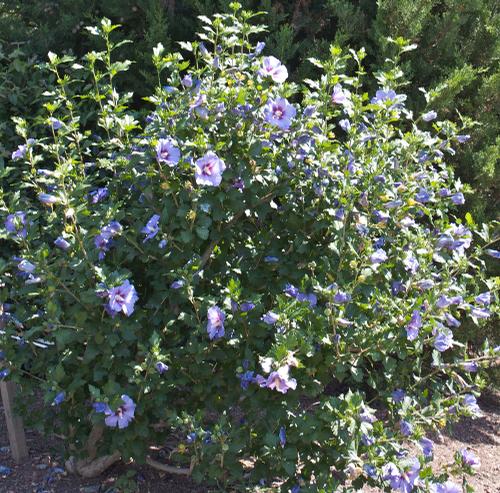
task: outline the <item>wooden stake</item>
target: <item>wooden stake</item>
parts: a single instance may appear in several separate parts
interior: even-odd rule
[[[5,415],[11,451],[14,460],[17,463],[21,462],[28,457],[28,451],[23,424],[21,417],[15,414],[14,407],[14,400],[16,392],[16,383],[8,381],[10,382],[0,382],[0,388]]]

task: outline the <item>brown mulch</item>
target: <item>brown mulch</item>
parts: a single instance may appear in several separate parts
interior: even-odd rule
[[[26,432],[30,456],[24,463],[16,465],[11,458],[8,443],[5,421],[3,417],[3,409],[0,409],[0,493],[119,493],[118,489],[114,486],[118,478],[131,471],[131,485],[135,485],[139,493],[208,493],[209,489],[194,483],[187,478],[160,473],[148,467],[134,467],[130,465],[117,465],[108,470],[105,475],[91,480],[83,480],[66,473],[58,452],[61,448],[60,442],[55,439],[48,440],[30,429]],[[469,480],[477,493],[500,493],[500,439],[499,435],[500,423],[500,392],[490,391],[478,401],[485,415],[477,419],[464,418],[448,432],[444,433],[436,442],[434,463],[437,468],[453,461],[453,455],[459,449],[467,447],[480,457],[481,467],[476,475]],[[2,466],[10,468],[10,473],[2,475]]]

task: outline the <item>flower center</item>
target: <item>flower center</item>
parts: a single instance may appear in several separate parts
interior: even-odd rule
[[[210,176],[213,174],[214,166],[215,166],[213,162],[208,162],[210,163],[205,164],[203,168],[203,174],[209,176]]]

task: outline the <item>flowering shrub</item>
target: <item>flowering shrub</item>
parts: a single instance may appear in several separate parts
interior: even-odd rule
[[[233,4],[234,14],[205,18],[204,43],[180,43],[189,56],[165,54],[160,44],[152,55],[160,83],[154,95],[144,99],[155,108],[144,119],[128,107],[133,95],[119,93],[119,76],[132,62],[113,59],[112,24],[106,20],[89,32],[104,39],[106,50],[88,53],[82,61],[50,54],[48,66],[58,83],[47,95],[45,120],[16,120],[22,142],[12,155],[24,173],[18,192],[3,197],[4,227],[2,238],[16,245],[17,254],[2,265],[4,376],[21,382],[25,390],[42,387],[46,405],[39,423],[66,436],[72,451],[83,450],[91,429],[105,428],[98,444],[99,452],[144,461],[151,445],[161,445],[172,435],[180,437],[173,458],[191,466],[195,478],[247,486],[282,481],[281,490],[326,492],[342,484],[377,484],[406,492],[419,485],[439,491],[457,491],[445,473],[437,476],[431,471],[432,443],[424,434],[464,414],[480,414],[475,397],[483,384],[479,369],[495,358],[495,350],[486,345],[482,354],[472,356],[452,332],[466,316],[479,323],[495,312],[496,284],[484,278],[483,255],[498,256],[489,227],[455,217],[464,198],[445,160],[466,137],[462,128],[431,113],[417,117],[405,108],[405,95],[398,92],[399,69],[395,60],[388,71],[375,74],[381,88],[371,97],[363,91],[363,51],[346,54],[332,46],[328,61],[310,60],[322,74],[302,87],[286,82],[287,70],[275,57],[261,57],[262,42],[255,49],[248,38],[264,29],[250,24],[251,15]],[[457,467],[475,468],[467,451],[457,454]],[[401,54],[412,47],[397,39]]]

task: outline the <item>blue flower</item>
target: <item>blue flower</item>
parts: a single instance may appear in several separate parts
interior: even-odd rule
[[[37,196],[41,203],[45,205],[53,205],[60,201],[59,200],[56,196],[50,194],[44,193],[39,193],[38,196]]]
[[[431,457],[433,453],[434,442],[433,441],[425,437],[420,439],[419,444],[422,449],[424,456],[427,458]]]
[[[462,205],[465,203],[465,199],[463,193],[461,192],[459,192],[454,194],[450,197],[453,204],[458,205]]]
[[[55,246],[65,251],[69,249],[71,245],[70,244],[70,243],[61,236],[59,236],[54,242]]]
[[[395,403],[399,403],[403,401],[406,395],[405,391],[402,389],[395,389],[392,393],[392,398]]]
[[[428,122],[429,122],[437,118],[437,114],[436,111],[432,110],[428,112],[423,114],[422,117],[423,121]]]
[[[482,293],[475,297],[475,301],[480,304],[487,306],[490,305],[491,301],[491,293],[489,291]]]
[[[160,215],[154,214],[149,220],[145,226],[141,229],[141,233],[145,234],[145,239],[144,237],[143,243],[152,239],[158,234],[159,230],[159,225]]]
[[[27,234],[26,223],[26,213],[22,211],[17,211],[14,213],[8,215],[5,221],[5,227],[7,232],[20,238],[26,238]]]
[[[279,258],[274,256],[267,256],[263,258],[266,263],[275,263],[279,262]]]
[[[462,464],[465,466],[471,467],[473,469],[478,469],[480,466],[480,459],[472,452],[465,448],[464,448],[460,450],[461,460],[462,458]]]
[[[415,340],[418,336],[419,330],[422,326],[422,318],[420,313],[418,310],[414,310],[411,318],[409,323],[406,327],[407,339],[411,341]]]
[[[161,376],[164,372],[165,372],[169,370],[169,366],[164,363],[160,361],[155,364],[155,368]]]
[[[270,325],[274,325],[279,319],[279,315],[272,311],[270,311],[268,312],[262,316],[262,321],[267,324]]]
[[[346,304],[350,302],[352,298],[352,296],[348,293],[346,293],[342,291],[338,291],[335,295],[333,300],[335,303],[342,304]]]
[[[97,402],[93,404],[94,411],[98,413],[104,413],[108,407],[109,406],[105,403],[101,402]]]
[[[486,249],[485,252],[488,255],[496,259],[500,259],[500,251],[492,249]]]
[[[373,445],[375,442],[375,438],[371,436],[364,434],[362,434],[361,439],[362,443],[366,446],[368,447]]]
[[[401,420],[400,423],[400,429],[401,433],[405,436],[409,436],[413,434],[413,428],[412,424],[405,420]]]
[[[240,311],[245,313],[246,312],[253,310],[255,308],[255,304],[250,302],[242,302],[240,306]]]
[[[55,396],[55,397],[52,404],[55,406],[59,406],[65,399],[66,395],[64,391],[60,392]]]
[[[173,282],[172,283],[170,286],[171,289],[179,289],[183,287],[185,283],[185,281],[183,280],[177,280]]]
[[[280,84],[284,82],[288,77],[288,72],[285,66],[278,59],[273,56],[269,56],[264,58],[260,69],[257,73],[262,77],[271,77],[273,81]]]
[[[440,352],[443,352],[452,347],[453,343],[453,333],[448,329],[442,328],[444,329],[439,330],[434,340],[434,348]]]
[[[58,130],[63,126],[63,123],[59,120],[58,119],[53,117],[49,117],[49,123],[52,128],[57,131]]]
[[[388,259],[387,253],[382,249],[377,249],[370,257],[370,262],[375,265],[380,264],[384,262]]]
[[[113,317],[122,311],[127,317],[131,316],[134,311],[134,305],[139,298],[134,286],[126,279],[120,286],[114,287],[108,290],[108,304],[105,306]]]
[[[102,187],[90,192],[91,202],[92,204],[96,204],[108,197],[109,193],[109,191],[107,187]]]
[[[255,379],[254,376],[254,371],[248,370],[243,373],[239,374],[237,374],[237,376],[240,380],[240,385],[243,390],[249,389],[248,388],[250,383],[253,383]]]
[[[279,441],[282,448],[284,448],[286,444],[287,440],[286,439],[286,431],[284,426],[281,426],[279,432]]]
[[[287,130],[291,127],[292,120],[296,115],[296,110],[294,106],[290,104],[286,98],[278,98],[268,102],[264,109],[264,117],[267,122],[278,127],[282,130]]]
[[[208,319],[207,330],[210,340],[222,338],[225,334],[224,325],[225,318],[225,314],[217,305],[208,309],[207,315]]]

